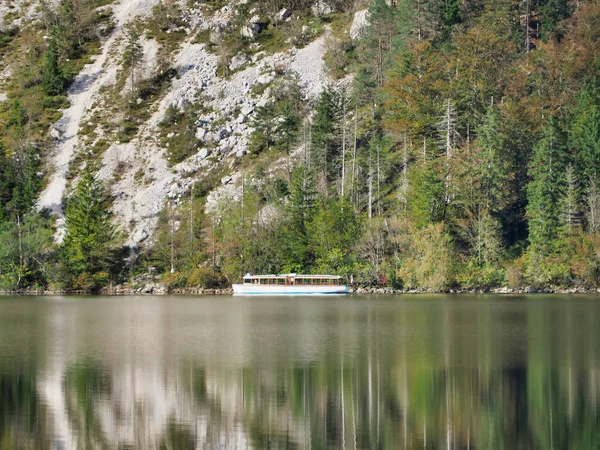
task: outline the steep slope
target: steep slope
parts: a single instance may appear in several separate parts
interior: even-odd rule
[[[148,14],[152,6],[157,3],[157,0],[121,0],[119,4],[113,7],[114,15],[117,25],[110,38],[103,44],[102,53],[78,75],[69,92],[68,98],[70,105],[52,131],[57,138],[57,145],[51,157],[51,162],[54,167],[47,188],[41,193],[38,203],[40,209],[47,208],[59,217],[57,225],[59,229],[58,241],[62,241],[62,227],[64,223],[62,215],[62,204],[67,184],[67,176],[73,156],[78,144],[78,132],[83,116],[89,111],[94,98],[101,87],[114,82],[117,66],[107,61],[119,39],[122,35],[124,26],[140,15]]]
[[[195,33],[219,28],[224,20],[231,21],[235,14],[235,1],[212,16],[181,4],[182,16],[187,17],[186,36],[171,59],[176,75],[157,103],[146,107],[153,111],[130,142],[122,142],[116,137],[103,134],[102,138],[110,143],[103,155],[98,177],[110,186],[115,220],[127,232],[127,245],[136,245],[151,235],[166,198],[178,201],[191,185],[211,171],[234,175],[234,162],[248,153],[248,137],[252,131],[251,117],[257,106],[266,104],[270,92],[268,87],[283,66],[286,73],[297,73],[307,100],[314,99],[331,80],[325,74],[323,57],[326,51],[327,32],[302,48],[269,54],[261,51],[251,58],[240,56],[240,60],[229,77],[218,77],[219,57],[209,51],[206,44],[195,43]],[[90,142],[80,142],[81,126],[97,126],[94,122],[109,115],[110,100],[105,92],[114,87],[119,77],[121,53],[125,44],[124,31],[136,18],[148,16],[157,0],[123,1],[113,6],[116,26],[109,39],[104,42],[101,54],[80,73],[69,92],[70,105],[54,128],[53,134],[58,137],[51,161],[53,168],[47,187],[40,196],[38,207],[48,209],[58,216],[58,241],[62,239],[64,221],[62,207],[69,180],[82,167],[78,155],[84,154]],[[198,104],[206,112],[196,120],[198,144],[194,154],[175,164],[169,164],[167,141],[178,133],[161,136],[160,125],[170,107],[182,112]],[[148,67],[156,57],[156,41],[147,40],[144,51],[146,66],[143,70],[146,79],[156,74],[157,68]]]

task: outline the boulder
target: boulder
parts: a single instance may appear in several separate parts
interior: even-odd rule
[[[198,140],[204,140],[206,136],[207,132],[204,128],[197,128],[196,133],[195,135]]]
[[[225,126],[218,131],[218,136],[219,140],[223,140],[227,138],[231,135],[232,131],[230,127],[229,126]]]
[[[211,153],[212,152],[208,149],[204,148],[200,150],[198,154],[201,159],[205,159],[209,157]]]
[[[274,79],[275,77],[270,74],[261,74],[257,79],[257,83],[260,84],[266,85],[271,83]]]
[[[250,104],[247,105],[241,108],[241,112],[244,116],[248,116],[254,112],[254,106]]]
[[[241,32],[242,36],[250,39],[254,39],[260,32],[262,28],[260,16],[254,15],[248,22],[247,24],[242,27]]]
[[[226,185],[230,184],[233,180],[231,176],[226,176],[221,179],[221,183],[224,185]]]
[[[52,128],[50,131],[50,136],[55,139],[59,139],[61,138],[61,134],[59,130],[55,128]]]
[[[365,33],[369,25],[369,19],[368,10],[357,11],[354,17],[353,22],[350,29],[350,36],[352,40],[356,40],[361,38]]]
[[[241,158],[246,155],[246,150],[245,150],[241,149],[243,150],[238,150],[235,155],[237,158]]]
[[[320,17],[324,16],[329,15],[335,12],[335,10],[332,5],[331,5],[325,0],[318,0],[311,8],[311,10],[314,16]]]
[[[275,22],[283,22],[287,20],[292,14],[291,10],[287,9],[288,8],[284,8],[278,12],[275,16]]]
[[[210,31],[209,37],[209,41],[210,43],[215,45],[219,44],[222,40],[222,34],[221,30],[217,29]]]
[[[144,228],[137,230],[133,237],[134,242],[138,243],[141,242],[145,241],[149,236],[149,235],[148,231]]]
[[[211,132],[207,132],[204,139],[205,142],[214,142],[218,140],[218,135],[215,133]]]
[[[221,144],[217,150],[219,155],[224,155],[228,154],[231,150],[231,146],[227,143],[223,143],[222,146]]]
[[[239,53],[239,54],[233,57],[229,66],[230,70],[234,71],[242,67],[247,64],[249,60],[247,56],[243,53]]]

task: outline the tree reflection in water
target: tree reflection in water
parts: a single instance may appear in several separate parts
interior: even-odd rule
[[[423,308],[413,302],[400,307],[391,304],[360,306],[329,315],[319,309],[302,330],[322,330],[311,358],[298,357],[293,335],[285,326],[263,329],[255,317],[242,335],[250,345],[265,341],[260,332],[281,336],[271,351],[251,346],[244,364],[215,354],[202,356],[170,334],[171,353],[158,348],[154,358],[110,358],[106,353],[91,357],[91,352],[62,352],[75,355],[72,361],[66,358],[60,369],[60,386],[48,389],[48,371],[15,356],[20,343],[10,346],[7,334],[0,332],[5,343],[0,360],[0,448],[42,448],[277,449],[313,449],[334,448],[357,449],[476,449],[593,449],[600,443],[598,331],[593,320],[600,308],[592,302],[574,303],[536,300],[519,303],[437,303]],[[134,339],[121,342],[124,354],[136,354],[144,345]],[[223,349],[204,336],[194,344]],[[78,346],[72,342],[62,342],[62,346]]]

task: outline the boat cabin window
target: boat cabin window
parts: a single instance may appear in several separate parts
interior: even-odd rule
[[[279,285],[283,285],[285,284],[285,280],[281,278],[277,279],[277,284]]]

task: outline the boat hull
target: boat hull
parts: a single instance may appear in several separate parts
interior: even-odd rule
[[[346,285],[262,285],[240,284],[233,284],[234,295],[317,295],[340,294],[348,294],[350,291],[350,287]]]

